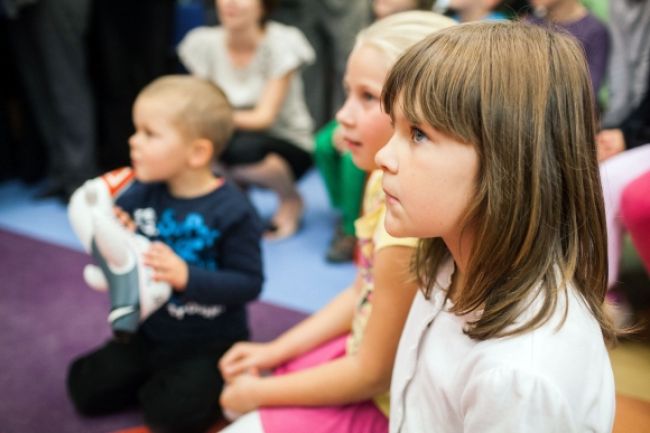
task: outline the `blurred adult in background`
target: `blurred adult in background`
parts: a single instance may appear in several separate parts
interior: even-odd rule
[[[581,44],[584,49],[591,79],[594,96],[597,95],[604,81],[610,52],[610,38],[608,28],[578,0],[529,0],[534,12],[527,18],[531,22],[538,25],[547,25],[559,27],[574,36]]]
[[[40,196],[53,196],[66,201],[75,189],[85,180],[97,174],[96,161],[94,102],[89,79],[86,46],[92,0],[2,0],[3,9],[9,18],[7,22],[9,41],[12,47],[19,75],[24,86],[27,103],[34,117],[35,125],[45,144],[47,154],[33,154],[31,158],[48,160],[47,173],[48,181]]]
[[[307,67],[304,72],[306,100],[317,129],[333,118],[335,113],[342,104],[344,97],[342,86],[346,60],[352,48],[357,33],[371,22],[371,0],[302,0],[300,11],[300,19],[298,25],[304,33],[317,54],[315,62]]]
[[[33,115],[26,101],[24,89],[17,67],[14,53],[9,40],[9,33],[7,27],[7,13],[0,4],[0,84],[0,138],[0,180],[18,179],[25,182],[30,183],[40,180],[44,177],[46,172],[47,154],[43,141],[34,125]],[[41,154],[41,158],[34,157]]]
[[[612,0],[610,4],[609,26],[612,39],[612,52],[608,70],[608,81],[609,91],[608,106],[603,118],[603,131],[598,135],[599,159],[604,160],[628,148],[632,148],[650,142],[650,0]]]
[[[178,46],[178,53],[183,65],[193,74],[211,80],[222,88],[235,109],[234,119],[236,131],[221,158],[231,177],[244,186],[253,185],[269,188],[277,194],[279,205],[268,225],[267,238],[280,239],[293,235],[299,227],[303,211],[303,201],[295,184],[312,165],[311,153],[313,146],[312,119],[305,103],[301,67],[314,61],[314,51],[300,30],[268,19],[275,3],[273,0],[215,0],[221,26],[199,27],[189,32]]]
[[[90,55],[92,62],[92,77],[97,106],[98,158],[100,167],[104,171],[129,164],[128,138],[133,132],[131,109],[136,96],[143,87],[154,79],[173,71],[174,65],[173,39],[175,0],[94,0],[91,19],[90,48]]]

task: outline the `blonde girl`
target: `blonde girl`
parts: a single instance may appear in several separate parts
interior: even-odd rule
[[[394,66],[384,87],[383,105],[395,123],[395,134],[376,157],[384,173],[383,184],[387,203],[386,230],[393,235],[425,238],[417,249],[416,271],[421,288],[412,305],[399,345],[391,386],[390,432],[450,432],[610,432],[613,424],[615,395],[613,377],[605,343],[614,334],[602,311],[607,279],[606,232],[594,137],[594,119],[590,82],[583,54],[573,38],[521,23],[472,23],[440,31],[410,49]]]
[[[332,432],[379,433],[387,431],[388,391],[394,357],[401,329],[416,290],[415,282],[408,268],[414,251],[415,239],[393,239],[384,229],[385,204],[381,186],[381,172],[376,170],[374,157],[392,134],[390,119],[381,109],[380,98],[383,82],[390,67],[404,50],[435,30],[451,25],[453,21],[430,12],[408,12],[394,15],[375,23],[360,34],[348,61],[344,82],[348,96],[337,117],[342,129],[343,140],[352,152],[355,164],[371,173],[364,198],[364,213],[357,223],[361,255],[357,277],[354,283],[324,308],[271,342],[263,344],[245,343],[235,345],[220,361],[220,368],[228,383],[220,399],[225,411],[248,413],[228,428],[225,432],[280,432],[307,433]],[[275,369],[275,375],[259,376],[262,372]]]

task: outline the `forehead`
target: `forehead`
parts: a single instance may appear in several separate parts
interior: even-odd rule
[[[356,83],[360,82],[382,86],[387,74],[389,68],[385,57],[379,49],[369,44],[362,44],[354,48],[350,55],[346,69],[345,80],[348,82],[352,82]]]

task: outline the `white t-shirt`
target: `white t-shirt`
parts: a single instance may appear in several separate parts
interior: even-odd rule
[[[430,300],[418,292],[412,306],[400,341],[392,378],[391,397],[390,433],[415,433],[431,432],[442,433],[532,433],[611,432],[615,411],[615,389],[611,365],[599,326],[579,294],[573,288],[568,291],[568,311],[565,323],[557,330],[564,311],[565,297],[560,295],[557,309],[549,321],[540,328],[517,336],[477,341],[462,333],[466,323],[477,318],[477,314],[461,317],[449,312],[450,300],[445,305],[445,292],[450,285],[454,266],[452,260],[442,266]]]
[[[198,27],[189,32],[178,46],[178,54],[183,64],[192,74],[211,80],[223,89],[232,105],[240,109],[253,108],[257,103],[269,79],[278,78],[290,71],[295,70],[286,96],[278,116],[268,132],[273,135],[293,143],[309,151],[313,148],[312,121],[305,102],[302,78],[299,70],[302,66],[313,62],[315,57],[314,51],[304,36],[298,29],[275,22],[267,22],[264,36],[249,64],[241,68],[235,67],[227,53],[225,29],[218,27]]]

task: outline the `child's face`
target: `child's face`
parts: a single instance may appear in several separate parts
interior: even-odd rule
[[[343,106],[337,113],[336,118],[340,124],[343,139],[352,156],[354,163],[360,168],[366,171],[370,171],[376,168],[374,158],[377,152],[388,140],[392,133],[392,129],[389,116],[381,110],[380,97],[384,80],[388,70],[384,55],[372,46],[362,45],[353,50],[348,60],[344,83],[347,93],[347,97]]]
[[[373,12],[376,18],[380,19],[393,14],[404,11],[415,9],[417,6],[417,0],[373,0],[372,5]]]
[[[133,120],[135,128],[135,132],[129,139],[131,163],[137,179],[143,182],[170,181],[185,170],[190,147],[187,143],[187,139],[174,122],[176,113],[167,100],[163,98],[149,97],[138,97],[133,107]]]
[[[228,29],[238,29],[250,26],[259,26],[263,12],[263,8],[261,0],[216,0],[216,5],[221,25]]]
[[[424,238],[442,237],[448,245],[459,240],[463,215],[474,196],[479,164],[478,156],[474,146],[459,142],[426,125],[412,125],[402,114],[397,103],[394,118],[395,131],[388,144],[377,153],[377,164],[384,170],[383,183],[387,204],[386,229],[392,235]]]

